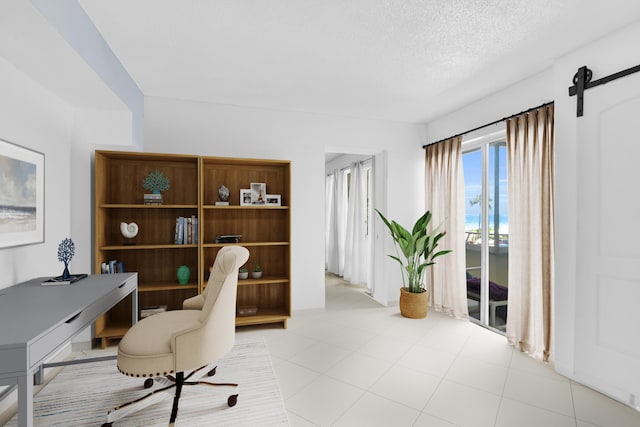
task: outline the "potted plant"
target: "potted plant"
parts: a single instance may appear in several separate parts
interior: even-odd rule
[[[400,311],[403,316],[411,318],[423,318],[427,315],[428,296],[424,284],[424,279],[427,268],[435,263],[433,259],[451,252],[451,250],[443,250],[436,252],[439,240],[445,235],[446,231],[439,231],[439,226],[434,230],[429,231],[429,225],[432,215],[430,211],[426,211],[415,223],[411,232],[395,221],[389,221],[377,208],[376,211],[388,229],[393,239],[397,255],[387,255],[398,262],[401,268],[403,284],[400,295]]]
[[[245,267],[241,267],[240,269],[239,267],[238,278],[241,279],[247,279],[248,277],[248,269]]]
[[[254,268],[251,274],[254,279],[258,279],[262,277],[262,271],[259,263],[254,263]]]
[[[170,180],[164,173],[159,170],[155,170],[151,172],[143,179],[142,184],[143,188],[151,192],[150,194],[144,194],[144,200],[145,204],[162,204],[163,198],[162,193],[170,188]]]

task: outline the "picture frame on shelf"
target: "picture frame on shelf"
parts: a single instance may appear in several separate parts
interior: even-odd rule
[[[251,193],[251,205],[262,205],[266,204],[266,183],[250,183]]]
[[[0,139],[0,169],[9,185],[0,185],[0,248],[26,245],[44,242],[44,154]]]
[[[281,195],[279,194],[267,194],[266,197],[266,205],[271,206],[281,206]]]
[[[240,206],[250,206],[252,205],[251,198],[251,189],[241,189],[240,192]]]

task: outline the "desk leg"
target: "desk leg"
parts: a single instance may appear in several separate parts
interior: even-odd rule
[[[136,324],[138,319],[138,293],[137,289],[134,289],[132,293],[132,325]]]
[[[18,427],[29,427],[33,426],[33,373],[28,373],[25,375],[18,376]]]

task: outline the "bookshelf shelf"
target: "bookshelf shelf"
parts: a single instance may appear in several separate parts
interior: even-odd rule
[[[133,204],[103,204],[99,206],[99,208],[108,209],[196,209],[199,207],[196,205],[169,205],[165,204],[157,205]]]
[[[138,288],[138,292],[142,293],[145,292],[170,291],[173,290],[184,290],[188,289],[197,290],[198,288],[198,284],[194,282],[185,285],[181,285],[176,283],[145,283],[139,284]]]
[[[101,250],[108,251],[123,250],[127,251],[138,250],[163,249],[177,249],[194,248],[198,248],[198,245],[194,244],[143,244],[137,245],[122,245],[104,246],[99,249]]]
[[[242,241],[237,244],[248,248],[250,247],[269,246],[288,246],[289,242],[285,241],[275,242],[244,242]],[[220,248],[231,244],[225,243],[206,243],[201,246],[208,248]]]

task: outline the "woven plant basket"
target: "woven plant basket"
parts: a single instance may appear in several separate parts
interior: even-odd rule
[[[400,288],[400,298],[399,302],[401,315],[405,317],[418,319],[426,317],[428,304],[428,295],[425,289],[419,293],[414,293],[410,292],[404,288]]]

